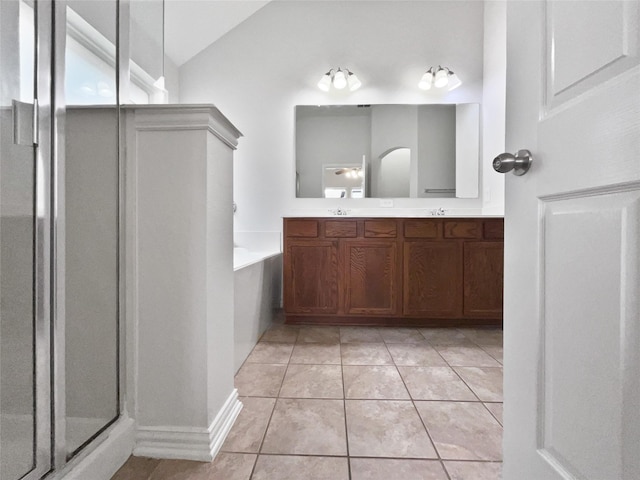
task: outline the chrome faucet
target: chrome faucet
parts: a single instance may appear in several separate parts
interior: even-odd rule
[[[446,211],[444,208],[440,207],[440,208],[431,210],[431,214],[435,216],[444,216]]]
[[[349,210],[345,209],[338,208],[331,210],[330,208],[329,212],[337,216],[346,216],[349,214]]]

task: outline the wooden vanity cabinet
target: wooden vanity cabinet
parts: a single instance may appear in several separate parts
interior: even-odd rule
[[[475,324],[500,325],[502,321],[503,219],[463,218],[332,218],[285,218],[284,226],[284,304],[287,323],[362,325],[471,325]]]

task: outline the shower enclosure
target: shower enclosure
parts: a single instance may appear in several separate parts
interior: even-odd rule
[[[88,452],[94,440],[119,418],[121,407],[121,353],[120,326],[122,290],[121,277],[121,170],[119,150],[118,59],[119,3],[115,0],[78,1],[22,0],[0,0],[0,444],[0,476],[3,480],[38,479]]]

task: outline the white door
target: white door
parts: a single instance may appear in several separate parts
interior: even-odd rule
[[[534,165],[524,177],[506,173],[505,252],[505,389],[504,480],[588,479],[593,480],[640,479],[640,120],[639,1],[625,1],[514,1],[508,3],[507,151],[528,149],[533,153]]]

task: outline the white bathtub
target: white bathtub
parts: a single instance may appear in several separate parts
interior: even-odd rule
[[[256,252],[243,248],[234,248],[234,361],[235,371],[239,369],[263,333],[272,324],[274,309],[280,307],[282,266],[282,254],[278,251],[268,251]]]

